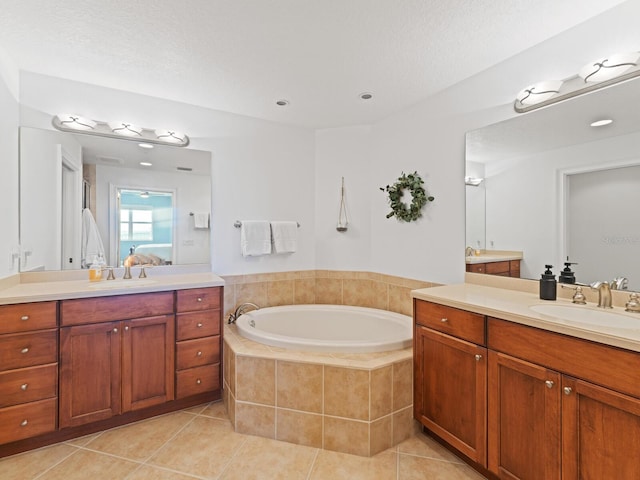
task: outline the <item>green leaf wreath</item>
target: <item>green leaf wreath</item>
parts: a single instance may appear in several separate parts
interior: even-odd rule
[[[386,215],[386,219],[395,216],[399,220],[407,222],[415,221],[422,216],[421,210],[425,206],[427,202],[434,201],[434,196],[428,196],[423,186],[424,182],[417,172],[408,175],[403,172],[395,184],[384,187],[380,187],[380,191],[386,191],[388,195],[388,200],[392,211]],[[411,205],[407,205],[401,201],[404,189],[408,189],[412,195],[412,201]]]

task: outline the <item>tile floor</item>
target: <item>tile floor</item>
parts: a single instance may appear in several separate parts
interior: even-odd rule
[[[356,456],[287,443],[233,432],[223,402],[214,402],[121,427],[0,460],[0,479],[5,480],[126,480],[186,480],[190,479],[293,480],[375,480],[403,480],[426,479],[453,480],[480,480],[484,478],[428,437],[419,434],[390,449],[370,458]]]

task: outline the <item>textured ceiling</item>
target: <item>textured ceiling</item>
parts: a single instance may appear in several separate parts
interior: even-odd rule
[[[185,2],[116,0],[0,0],[0,46],[20,69],[265,119],[313,128],[372,123],[479,72],[623,2],[619,0],[407,0],[194,0]],[[374,98],[366,103],[358,98],[361,92],[373,92]],[[275,101],[283,98],[291,101],[288,107],[277,107]]]

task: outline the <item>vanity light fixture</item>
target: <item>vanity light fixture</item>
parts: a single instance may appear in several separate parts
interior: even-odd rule
[[[612,85],[635,77],[640,76],[640,52],[629,52],[631,53],[614,54],[590,63],[583,67],[577,74],[560,81],[547,81],[538,83],[522,90],[517,95],[513,106],[516,112],[523,113]]]
[[[57,130],[75,133],[88,134],[121,139],[138,141],[141,148],[153,148],[153,144],[158,144],[185,147],[189,145],[189,137],[185,134],[175,130],[163,129],[149,129],[140,127],[128,122],[105,122],[92,120],[75,114],[58,114],[52,118],[52,124]]]
[[[590,124],[591,127],[600,127],[612,124],[614,120],[610,119],[601,119],[596,121],[595,121]]]
[[[143,166],[147,167],[152,166],[152,162],[142,161],[138,163],[142,166]]]

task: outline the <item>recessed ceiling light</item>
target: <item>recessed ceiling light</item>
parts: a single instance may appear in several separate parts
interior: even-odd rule
[[[142,166],[152,166],[152,163],[150,162],[142,161],[138,163]]]
[[[147,149],[151,149],[155,147],[152,144],[148,143],[140,143],[137,145],[141,148]]]
[[[290,102],[288,100],[284,99],[279,99],[281,100],[276,101],[276,105],[281,106],[288,106]]]
[[[595,127],[599,127],[608,125],[614,122],[613,121],[612,119],[600,119],[602,120],[598,120],[591,123],[590,126]]]
[[[360,99],[365,100],[369,100],[373,98],[373,94],[368,92],[364,92],[359,95],[359,96]]]

